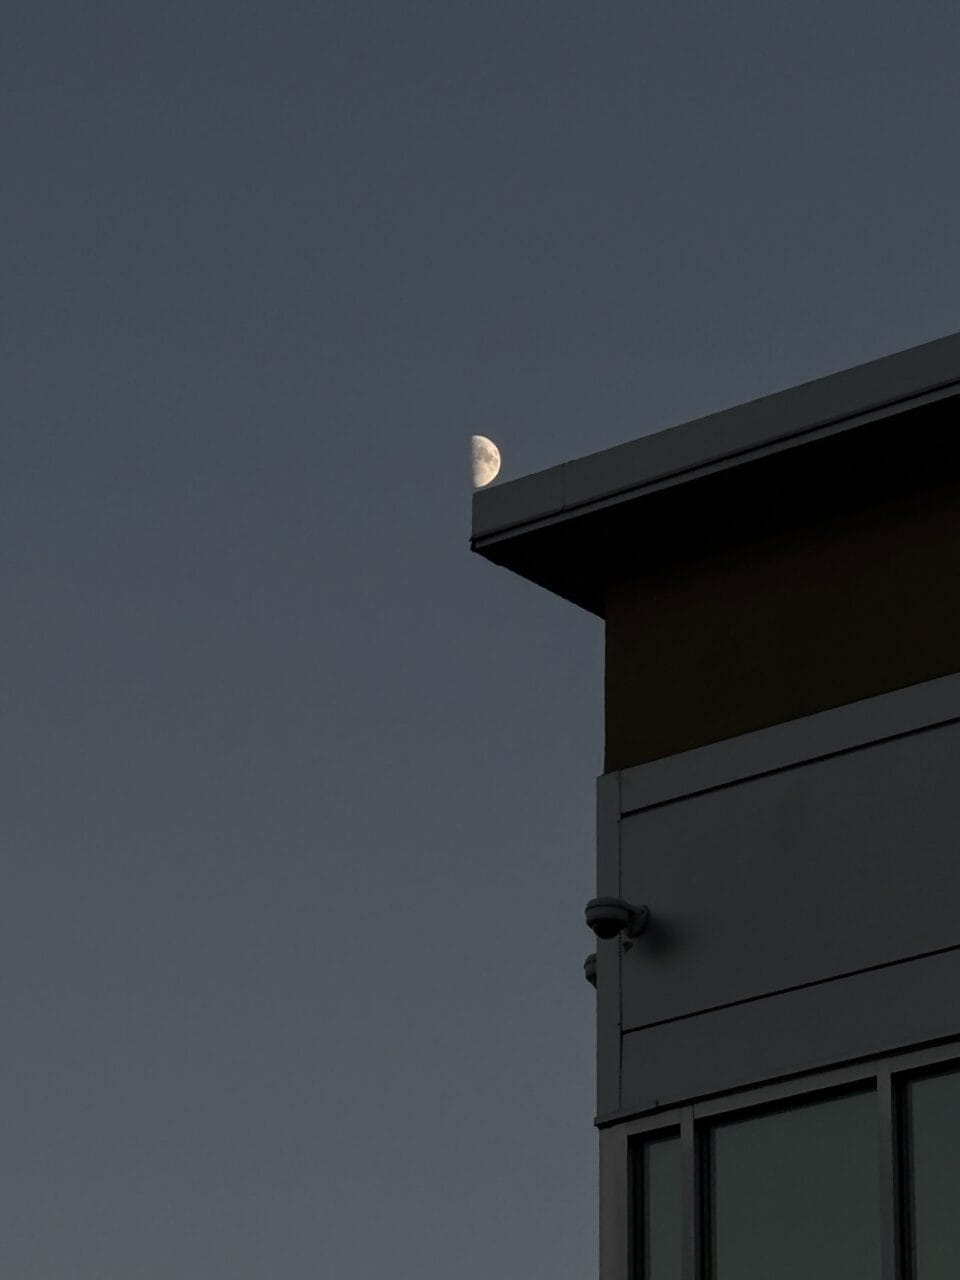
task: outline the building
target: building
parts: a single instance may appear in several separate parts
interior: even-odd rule
[[[473,550],[605,619],[605,771],[598,781],[597,898],[587,909],[597,942],[597,1117],[601,1147],[601,1280],[953,1280],[960,1268],[960,344],[959,334],[475,494]]]

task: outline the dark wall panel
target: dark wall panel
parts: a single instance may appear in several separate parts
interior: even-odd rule
[[[672,1105],[757,1082],[960,1034],[960,870],[960,677],[955,674],[672,758],[609,774],[599,781],[605,819],[598,828],[600,891],[649,906],[650,922],[640,939],[600,941],[601,975],[597,1026],[602,1042],[619,1040],[620,1054],[606,1053],[599,1063],[598,1109],[600,1117]]]
[[[644,1111],[785,1076],[951,1037],[960,1033],[960,1009],[952,994],[960,989],[960,950],[923,958],[628,1033],[623,1037],[621,1106],[624,1111]]]
[[[621,821],[621,891],[627,899],[649,905],[652,919],[646,934],[622,959],[622,1025],[624,1030],[960,944],[960,788],[957,783],[960,754],[960,722],[953,722],[643,810]]]

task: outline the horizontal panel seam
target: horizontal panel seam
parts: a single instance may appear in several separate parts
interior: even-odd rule
[[[623,1028],[622,1036],[696,1018],[708,1014],[776,998],[788,994],[824,986],[856,977],[892,969],[919,961],[960,951],[960,943],[935,949],[875,965],[871,965],[803,983],[796,984],[760,994],[705,1007],[671,1017]]]

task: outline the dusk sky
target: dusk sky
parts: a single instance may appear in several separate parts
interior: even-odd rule
[[[0,774],[1,1274],[19,1280],[575,1280],[596,1274],[593,994],[581,972],[592,941],[581,914],[594,885],[594,786],[601,767],[602,623],[469,554],[471,432],[496,440],[509,478],[960,329],[960,9],[949,3],[601,3],[516,0],[6,1],[0,35],[2,759]]]

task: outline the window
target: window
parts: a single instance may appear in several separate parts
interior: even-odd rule
[[[629,1245],[631,1280],[896,1280],[957,1280],[960,1268],[960,1040],[675,1106],[617,1125],[616,1141],[629,1143],[630,1157],[606,1194],[614,1196],[605,1256],[620,1259],[601,1279],[624,1276]],[[631,1202],[629,1237],[622,1229]]]
[[[681,1147],[679,1135],[657,1136],[642,1143],[637,1154],[635,1169],[637,1239],[636,1248],[639,1260],[639,1273],[643,1280],[680,1280],[681,1258]]]
[[[960,1254],[960,1120],[960,1072],[913,1080],[906,1086],[904,1112],[907,1161],[908,1237],[912,1280],[955,1280]]]
[[[717,1124],[710,1130],[708,1231],[711,1280],[873,1280],[879,1275],[879,1204],[877,1192],[878,1125],[874,1094],[858,1094]]]

